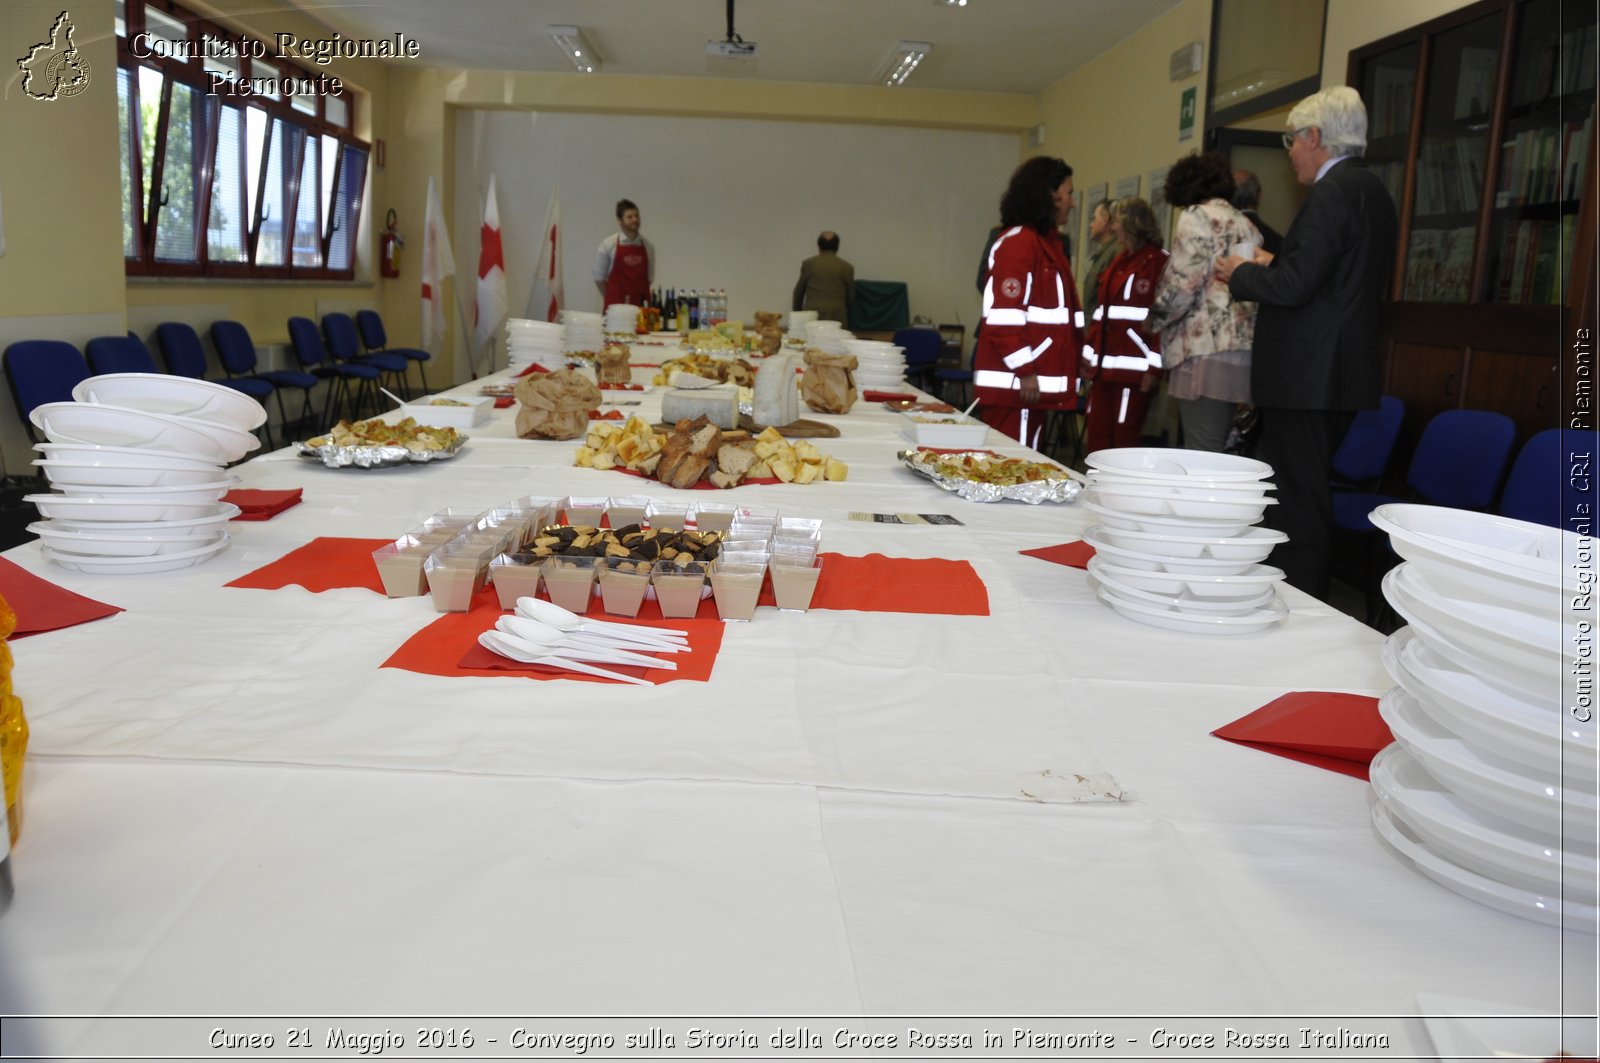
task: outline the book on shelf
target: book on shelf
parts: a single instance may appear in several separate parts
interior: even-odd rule
[[[1381,137],[1409,130],[1415,83],[1415,69],[1375,65],[1372,72],[1373,122],[1372,137]]]
[[[1454,112],[1454,118],[1459,120],[1474,116],[1487,114],[1493,107],[1495,75],[1499,52],[1496,48],[1468,47],[1461,49]]]
[[[1534,244],[1533,260],[1530,266],[1529,288],[1525,302],[1539,304],[1552,303],[1559,295],[1556,277],[1561,256],[1560,251],[1561,226],[1559,222],[1545,222],[1540,225]]]

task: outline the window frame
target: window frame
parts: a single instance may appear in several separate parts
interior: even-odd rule
[[[234,31],[171,0],[125,0],[125,35],[117,39],[119,69],[129,70],[128,126],[118,132],[127,141],[130,195],[139,201],[123,203],[124,217],[131,220],[135,255],[124,259],[126,275],[156,277],[209,277],[234,280],[354,281],[363,201],[371,163],[371,145],[354,134],[358,100],[349,89],[343,94],[346,116],[341,124],[329,120],[323,94],[298,98],[316,102],[312,113],[295,108],[288,97],[205,95],[210,76],[203,57],[137,56],[128,42],[147,30],[147,8],[183,23],[189,43],[199,43],[206,37],[259,40]],[[176,84],[194,88],[200,112],[193,153],[195,259],[179,261],[157,259],[166,157]],[[245,212],[244,261],[211,260],[209,227],[224,108],[237,109],[245,140],[238,145],[241,155],[239,199]],[[277,124],[284,126],[279,149],[297,165],[279,169],[285,259],[281,265],[258,264]],[[268,42],[259,42],[266,54],[262,59],[241,54],[236,60],[239,78],[316,78],[324,74],[276,56]],[[141,69],[159,72],[162,77],[148,178],[143,169]],[[296,266],[294,245],[302,191],[312,196],[319,264]],[[251,109],[264,116],[258,173],[251,174],[248,162]],[[351,222],[357,227],[348,237],[349,264],[338,268],[327,265],[338,233]],[[306,145],[317,143],[316,187],[302,190]],[[360,155],[361,188],[342,189],[353,152]],[[324,168],[320,154],[329,141],[338,149],[330,171]],[[321,187],[325,171],[332,187]]]

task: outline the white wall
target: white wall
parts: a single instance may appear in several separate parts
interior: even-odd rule
[[[801,259],[816,252],[816,235],[825,228],[840,232],[842,256],[854,264],[858,279],[905,281],[912,315],[973,327],[979,307],[973,280],[988,231],[998,220],[998,200],[1018,159],[1018,137],[1006,134],[847,124],[479,110],[463,112],[457,124],[455,235],[459,291],[468,299],[476,264],[483,197],[490,171],[495,175],[513,317],[523,315],[539,247],[539,235],[552,190],[559,192],[561,221],[567,240],[562,270],[569,308],[598,311],[600,300],[591,276],[596,246],[615,229],[614,203],[624,196],[640,204],[643,232],[657,248],[656,284],[665,288],[726,288],[732,317],[749,322],[756,310],[787,311]]]

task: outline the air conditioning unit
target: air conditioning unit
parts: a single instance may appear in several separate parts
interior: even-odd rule
[[[1171,56],[1169,63],[1169,79],[1177,82],[1200,72],[1202,63],[1202,43],[1197,41],[1176,50]]]

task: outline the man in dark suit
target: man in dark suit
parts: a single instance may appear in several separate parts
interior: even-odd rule
[[[851,307],[854,301],[854,270],[852,265],[837,254],[840,243],[838,235],[830,230],[818,235],[818,254],[804,260],[792,299],[792,310],[816,310],[820,320],[832,320],[849,327]]]
[[[1261,184],[1259,178],[1251,171],[1241,169],[1233,171],[1235,190],[1231,203],[1254,224],[1263,237],[1262,245],[1269,254],[1276,255],[1281,251],[1282,235],[1265,221],[1258,212],[1261,195]]]
[[[1259,457],[1274,467],[1279,505],[1269,508],[1266,522],[1291,536],[1272,553],[1271,562],[1284,569],[1289,583],[1323,600],[1328,594],[1332,536],[1331,458],[1356,411],[1378,407],[1383,362],[1378,344],[1378,310],[1391,281],[1398,223],[1394,203],[1380,180],[1363,163],[1368,118],[1358,93],[1339,85],[1304,99],[1290,112],[1285,143],[1298,179],[1311,188],[1276,257],[1258,249],[1253,262],[1230,256],[1217,263],[1216,272],[1236,299],[1260,303],[1252,350],[1252,399],[1263,415]]]

